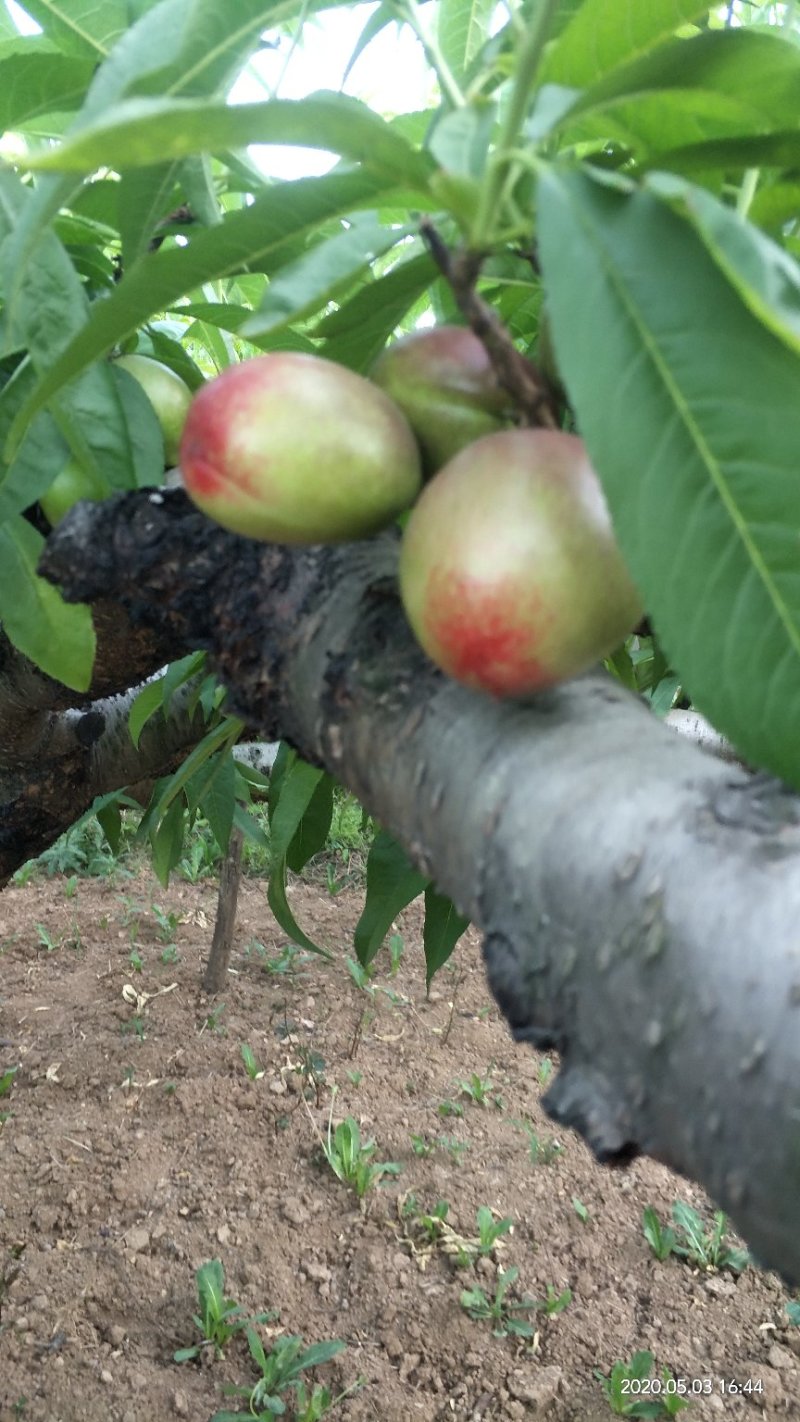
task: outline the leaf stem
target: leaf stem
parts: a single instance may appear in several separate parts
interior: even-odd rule
[[[430,34],[423,21],[417,0],[400,0],[397,9],[414,32],[421,44],[427,60],[435,72],[442,91],[454,108],[463,108],[467,104],[464,95],[436,39]]]
[[[497,206],[525,117],[552,22],[559,7],[560,0],[539,0],[538,6],[523,39],[511,96],[497,147],[487,168],[484,180],[482,199],[472,232],[471,245],[476,251],[485,248],[497,213]]]
[[[739,216],[745,218],[748,213],[757,190],[760,174],[760,168],[748,168],[744,174],[737,199],[736,208]]]

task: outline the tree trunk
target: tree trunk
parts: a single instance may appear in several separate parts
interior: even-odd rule
[[[225,984],[231,955],[241,874],[241,863],[243,840],[243,831],[234,825],[231,833],[227,850],[221,866],[217,913],[212,942],[203,983],[204,989],[208,994],[217,994],[222,991]]]
[[[271,737],[286,736],[308,760],[327,766],[404,845],[412,858],[484,930],[488,979],[517,1039],[560,1051],[562,1070],[544,1100],[552,1117],[581,1131],[601,1161],[622,1162],[643,1151],[701,1182],[730,1215],[763,1262],[800,1281],[800,1007],[800,801],[781,786],[714,759],[664,728],[639,701],[603,674],[588,675],[524,703],[502,702],[461,689],[432,668],[411,638],[395,594],[396,541],[391,534],[353,546],[291,550],[233,537],[210,524],[177,494],[130,494],[73,512],[50,537],[42,568],[74,600],[115,597],[167,637],[209,650],[239,715]]]

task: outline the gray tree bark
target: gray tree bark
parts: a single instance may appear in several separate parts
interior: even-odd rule
[[[189,708],[190,689],[181,689],[174,698],[169,716],[155,716],[144,726],[138,747],[134,747],[128,728],[128,713],[142,681],[159,669],[174,652],[174,639],[164,640],[142,625],[133,626],[122,608],[101,601],[93,610],[99,645],[92,685],[81,695],[50,679],[20,654],[0,631],[0,889],[20,865],[49,846],[100,796],[143,778],[161,775],[175,768],[204,733],[203,717]]]
[[[214,528],[177,493],[132,494],[74,511],[49,540],[42,568],[74,600],[112,599],[181,650],[204,646],[230,690],[234,711],[271,738],[282,736],[345,783],[483,932],[488,980],[517,1040],[561,1053],[561,1070],[544,1103],[554,1119],[579,1129],[601,1161],[614,1163],[645,1152],[702,1183],[732,1218],[762,1262],[796,1284],[800,1270],[800,800],[778,784],[713,758],[662,727],[642,704],[604,675],[592,674],[523,703],[500,703],[457,687],[432,668],[410,637],[395,591],[396,540],[390,535],[347,547],[292,550],[249,542]]]

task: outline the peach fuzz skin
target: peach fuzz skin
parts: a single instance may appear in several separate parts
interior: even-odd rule
[[[460,453],[425,487],[405,530],[400,562],[400,590],[408,619],[422,647],[438,666],[465,685],[502,697],[524,696],[552,686],[584,670],[610,652],[634,629],[641,617],[641,603],[617,545],[601,487],[578,437],[546,430],[516,430],[487,435]]]
[[[186,490],[201,510],[230,530],[267,541],[291,543],[337,542],[367,536],[384,526],[413,501],[421,482],[419,451],[407,421],[390,399],[365,379],[330,361],[301,353],[277,353],[254,358],[231,367],[197,393],[189,413],[181,442],[180,461]]]

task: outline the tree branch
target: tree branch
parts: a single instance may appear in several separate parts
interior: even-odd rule
[[[99,796],[129,783],[173,770],[204,733],[203,718],[187,711],[188,693],[176,695],[169,718],[154,718],[143,730],[138,748],[133,745],[128,729],[128,714],[140,684],[182,649],[168,627],[161,633],[140,621],[133,624],[120,604],[101,599],[92,607],[98,646],[91,686],[86,693],[78,693],[53,680],[22,655],[0,631],[0,889],[20,865],[52,844]]]
[[[118,598],[135,617],[189,646],[207,647],[232,694],[237,715],[291,741],[307,759],[326,765],[406,847],[413,859],[484,930],[488,979],[517,1039],[561,1052],[561,1070],[544,1103],[555,1119],[581,1131],[600,1160],[614,1162],[645,1152],[702,1183],[731,1216],[763,1263],[800,1282],[800,959],[796,927],[800,910],[800,800],[781,786],[714,759],[664,728],[641,703],[604,675],[592,674],[523,703],[501,703],[458,687],[432,668],[409,635],[395,592],[396,539],[390,534],[358,545],[292,550],[236,538],[210,524],[177,492],[128,495],[75,510],[49,539],[42,570],[73,599]]]
[[[431,221],[422,219],[421,232],[437,265],[451,287],[459,309],[475,335],[482,341],[499,382],[512,398],[525,424],[556,429],[560,427],[557,396],[543,375],[534,364],[517,350],[507,328],[494,310],[475,290],[482,263],[481,257],[473,251],[450,251]]]

